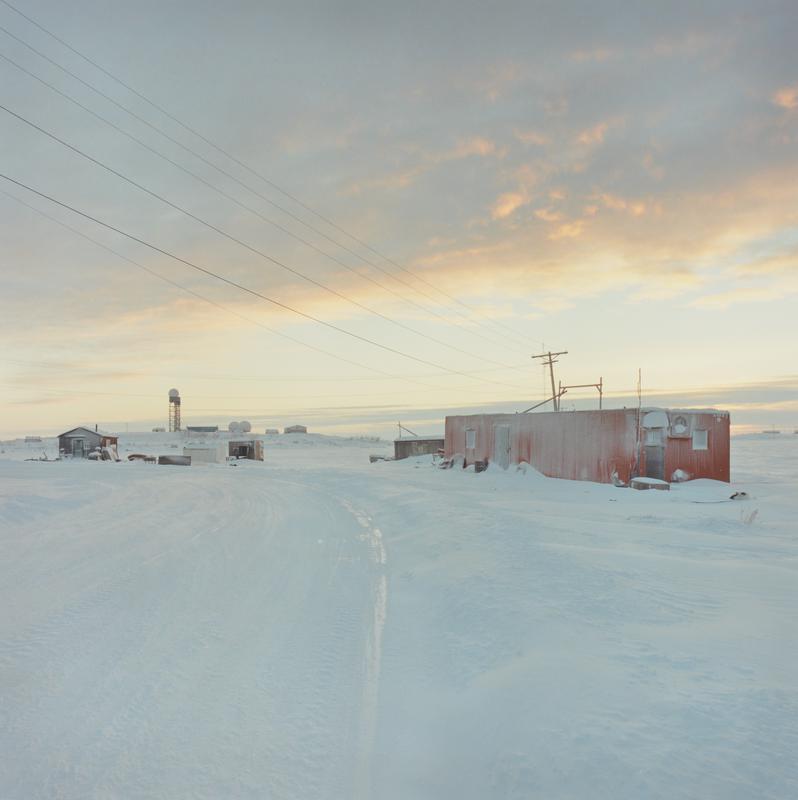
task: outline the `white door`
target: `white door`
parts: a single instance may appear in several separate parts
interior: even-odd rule
[[[494,427],[494,462],[504,469],[508,469],[510,462],[510,427],[507,425],[498,425]]]

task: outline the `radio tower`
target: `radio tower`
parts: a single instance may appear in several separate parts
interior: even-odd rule
[[[169,389],[168,397],[169,395],[169,432],[177,432],[181,430],[181,400],[178,389]]]

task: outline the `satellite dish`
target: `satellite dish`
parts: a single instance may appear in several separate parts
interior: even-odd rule
[[[241,426],[239,422],[235,421],[231,421],[228,426],[228,431],[232,433],[236,433],[241,430]]]
[[[179,397],[179,391],[175,388],[171,388],[173,389],[170,389],[168,394],[170,398],[175,398]]]
[[[240,424],[240,430],[243,432],[250,432],[252,428],[251,423],[248,421],[242,421]]]

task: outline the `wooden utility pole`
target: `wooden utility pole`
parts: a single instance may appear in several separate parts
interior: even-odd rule
[[[551,384],[552,400],[555,412],[560,410],[560,404],[559,395],[555,383],[553,365],[559,361],[556,357],[569,353],[566,351],[562,351],[553,353],[549,350],[548,352],[532,356],[531,359],[546,359],[541,363],[545,366],[549,366]]]

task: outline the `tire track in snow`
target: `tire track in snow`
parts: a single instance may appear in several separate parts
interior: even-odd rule
[[[342,505],[353,516],[364,531],[361,538],[368,542],[370,559],[375,569],[374,593],[372,623],[366,639],[365,666],[365,678],[362,693],[361,720],[361,733],[355,779],[355,797],[365,800],[371,796],[371,768],[376,732],[380,674],[382,655],[382,640],[387,612],[387,596],[388,586],[385,571],[387,556],[381,530],[374,525],[370,516],[354,507],[349,500],[343,500]]]

